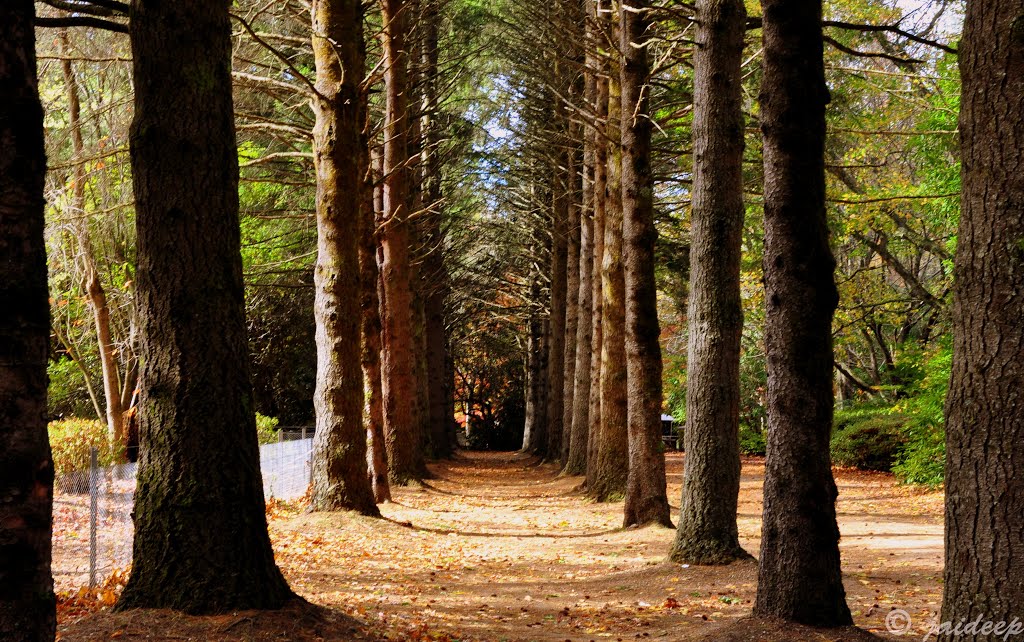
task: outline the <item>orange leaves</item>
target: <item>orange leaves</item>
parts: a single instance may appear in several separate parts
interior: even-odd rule
[[[128,579],[130,569],[115,569],[103,583],[96,587],[91,588],[84,586],[75,591],[58,594],[57,599],[58,620],[63,622],[76,620],[84,616],[111,608],[116,602]]]

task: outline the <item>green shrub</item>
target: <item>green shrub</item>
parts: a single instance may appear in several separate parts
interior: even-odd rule
[[[112,444],[105,424],[96,420],[67,419],[49,423],[48,430],[56,475],[62,475],[77,471],[84,471],[90,468],[90,450],[94,447],[98,449],[98,465],[109,466],[124,461],[123,446]]]
[[[947,393],[952,361],[951,341],[947,336],[924,361],[924,377],[908,399],[901,401],[898,409],[912,419],[908,426],[906,444],[892,470],[903,483],[916,484],[934,487],[941,486],[944,480],[945,446],[944,417],[944,404]]]
[[[740,452],[745,455],[764,455],[766,451],[766,437],[763,431],[758,428],[745,424],[741,424],[739,434]]]
[[[875,409],[873,414],[868,414],[858,419],[843,417],[835,425],[831,441],[831,453],[833,462],[838,465],[868,470],[876,470],[889,472],[904,446],[906,440],[903,430],[908,418],[897,414],[886,414],[885,410]]]
[[[49,361],[47,368],[49,380],[48,393],[48,404],[50,416],[55,417],[61,416],[72,417],[96,417],[96,412],[89,395],[84,376],[76,363],[70,357]]]
[[[276,442],[279,438],[277,428],[279,421],[277,418],[271,417],[256,413],[256,421],[259,445]]]
[[[891,471],[904,483],[922,485],[936,488],[944,483],[945,439],[944,431],[940,428],[931,426],[912,429],[907,443]]]

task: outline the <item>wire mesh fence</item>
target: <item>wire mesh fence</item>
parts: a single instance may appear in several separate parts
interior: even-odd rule
[[[95,586],[116,571],[126,569],[131,563],[134,529],[131,515],[136,484],[137,464],[129,463],[106,467],[97,466],[94,449],[89,470],[71,472],[57,477],[54,484],[53,539],[53,573],[57,591],[71,591],[83,586]],[[260,446],[260,463],[265,497],[291,501],[304,495],[309,485],[312,445],[311,428],[281,429],[279,442]]]

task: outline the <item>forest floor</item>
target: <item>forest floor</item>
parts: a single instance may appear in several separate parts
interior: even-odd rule
[[[753,562],[720,567],[687,567],[665,561],[674,532],[666,528],[621,529],[622,503],[594,504],[578,491],[581,478],[558,476],[556,468],[523,454],[462,452],[453,460],[431,465],[433,478],[419,487],[393,489],[395,501],[381,506],[383,520],[348,514],[308,514],[296,505],[274,504],[270,510],[270,527],[278,562],[295,591],[317,607],[295,605],[280,613],[241,613],[213,618],[188,617],[164,611],[83,614],[73,606],[61,608],[61,639],[68,642],[91,640],[481,640],[491,642],[637,640],[861,640],[857,632],[796,631],[769,623],[748,622],[755,594],[756,566]],[[885,636],[887,615],[895,608],[908,612],[916,639],[924,635],[941,602],[943,493],[900,486],[889,475],[837,469],[838,510],[845,588],[857,627]],[[762,458],[743,458],[739,516],[740,540],[751,554],[758,554],[764,464]],[[669,497],[676,514],[681,488],[683,454],[667,454]]]

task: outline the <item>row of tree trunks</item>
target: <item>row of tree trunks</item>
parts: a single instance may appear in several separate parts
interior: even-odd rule
[[[51,515],[54,472],[47,432],[47,368],[50,326],[44,232],[44,184],[46,168],[42,107],[39,100],[35,51],[34,4],[31,0],[13,0],[0,4],[0,258],[0,387],[0,590],[0,639],[16,642],[38,642],[53,640],[57,623],[51,569]]]
[[[574,118],[556,118],[552,146],[556,149],[552,185],[550,263],[543,267],[551,285],[548,314],[532,320],[529,340],[526,448],[559,462],[567,474],[586,474],[586,491],[599,502],[625,498],[625,524],[670,523],[661,442],[661,365],[654,264],[653,180],[650,166],[652,122],[649,115],[647,33],[651,22],[646,7],[586,0],[565,6],[566,12],[578,12],[583,44],[575,55],[564,51],[561,63],[583,71],[553,93],[568,95]],[[549,411],[542,425],[534,408],[545,394]],[[547,359],[546,393],[533,372]],[[550,332],[539,332],[544,322],[550,323]],[[615,43],[609,55],[605,44]],[[541,290],[535,282],[533,296]]]
[[[311,507],[315,510],[354,510],[366,515],[379,515],[367,467],[367,432],[364,426],[364,391],[362,351],[352,349],[360,345],[362,330],[361,290],[360,235],[366,202],[364,180],[368,158],[363,130],[366,120],[366,102],[361,87],[365,63],[361,2],[357,0],[315,0],[312,6],[312,43],[317,70],[316,91],[312,101],[316,119],[313,135],[317,190],[316,211],[318,235],[318,250],[314,276],[316,292],[314,310],[316,324],[317,374],[314,401],[316,424],[312,462],[312,486]]]

